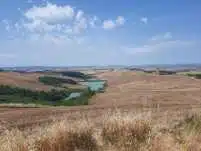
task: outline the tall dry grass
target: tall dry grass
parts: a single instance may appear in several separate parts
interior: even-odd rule
[[[149,120],[145,120],[141,118],[133,117],[132,114],[122,115],[121,113],[117,113],[104,119],[102,128],[101,133],[102,138],[105,145],[114,146],[115,146],[119,149],[120,148],[122,148],[122,150],[139,150],[142,146],[147,144],[150,139],[151,135],[151,127],[150,122]]]
[[[23,136],[23,133],[17,130],[14,130],[10,131],[5,131],[0,138],[0,151],[29,151],[28,144],[28,143],[25,138],[25,136]]]
[[[159,126],[153,125],[158,122],[152,122],[151,118],[147,116],[138,116],[132,113],[123,114],[119,112],[114,112],[116,113],[108,114],[100,119],[99,125],[95,125],[93,121],[87,119],[85,120],[80,120],[72,122],[65,119],[61,121],[56,121],[51,125],[44,128],[38,128],[38,132],[30,136],[24,136],[25,133],[21,132],[17,130],[7,131],[0,135],[0,151],[201,151],[201,114],[193,114],[186,116],[178,123],[176,123],[174,127],[167,127],[166,131],[159,129],[154,129]]]
[[[73,151],[77,150],[88,151],[94,151],[98,148],[96,140],[94,137],[94,127],[89,122],[85,121],[81,121],[70,124],[66,121],[63,121],[56,123],[51,126],[47,129],[46,133],[44,133],[38,138],[36,140],[34,144],[34,149],[37,151]]]

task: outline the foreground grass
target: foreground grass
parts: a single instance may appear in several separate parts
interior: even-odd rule
[[[0,151],[201,151],[201,145],[200,143],[201,139],[201,118],[200,114],[190,114],[184,115],[183,119],[176,123],[175,123],[173,127],[167,125],[165,130],[160,128],[156,123],[152,121],[150,116],[141,115],[137,115],[132,113],[126,113],[114,112],[116,113],[107,114],[102,118],[98,127],[94,125],[94,122],[88,119],[82,119],[77,121],[71,122],[67,121],[66,119],[61,121],[56,121],[51,125],[47,127],[43,128],[42,127],[38,128],[38,132],[26,137],[24,133],[17,130],[7,131],[2,134],[0,138]]]

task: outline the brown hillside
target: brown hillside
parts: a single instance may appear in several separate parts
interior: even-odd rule
[[[28,88],[29,89],[41,91],[41,90],[48,91],[52,89],[54,87],[48,86],[43,84],[38,81],[38,77],[42,75],[43,74],[35,73],[25,73],[9,72],[0,72],[0,84],[3,85],[8,85],[20,87],[24,88]]]

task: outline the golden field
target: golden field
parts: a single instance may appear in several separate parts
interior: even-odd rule
[[[132,150],[141,151],[164,151],[168,150],[177,151],[201,151],[201,146],[199,143],[201,136],[200,132],[201,128],[200,106],[201,104],[201,80],[194,79],[181,75],[163,75],[165,76],[146,74],[139,74],[135,72],[127,71],[118,71],[114,72],[106,71],[105,72],[96,74],[99,78],[108,80],[108,86],[105,92],[98,94],[91,99],[91,104],[87,106],[69,107],[49,107],[31,108],[22,106],[17,108],[13,107],[1,107],[0,112],[1,150],[14,151],[14,150],[21,151],[33,150],[40,151],[51,151],[102,150],[111,151],[124,150],[128,151]]]

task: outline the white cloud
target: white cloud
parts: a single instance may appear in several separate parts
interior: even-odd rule
[[[84,18],[79,19],[79,21],[75,22],[75,24],[73,28],[73,30],[75,33],[79,33],[83,30],[87,28],[88,24],[87,26],[87,22],[86,18],[82,17]]]
[[[74,10],[71,6],[67,5],[63,6],[59,6],[55,4],[47,3],[47,5],[46,6],[38,7],[35,6],[30,9],[26,12],[25,13],[26,18],[27,18],[34,21],[37,20],[43,21],[49,23],[53,23],[61,21],[65,21],[69,19],[72,19],[74,15]]]
[[[45,5],[38,6],[34,6],[26,11],[24,14],[24,18],[21,20],[24,20],[17,24],[20,24],[26,30],[33,33],[36,32],[46,34],[46,32],[50,33],[51,32],[58,32],[61,34],[78,34],[84,31],[89,27],[93,28],[97,27],[100,22],[99,18],[96,16],[92,16],[92,17],[86,14],[85,14],[83,10],[80,10],[76,11],[76,9],[69,5],[58,5],[47,2]],[[121,24],[123,23],[122,17],[118,18],[118,23]]]
[[[8,20],[2,20],[2,22],[4,25],[7,32],[9,32],[11,29],[11,27]]]
[[[125,22],[125,20],[123,16],[118,16],[116,22],[117,25],[123,25]]]
[[[97,27],[97,25],[100,21],[98,17],[96,16],[92,16],[94,17],[90,18],[89,25],[93,28]]]
[[[105,20],[103,23],[103,28],[106,29],[112,29],[116,27],[116,25],[114,21],[110,20]]]
[[[147,24],[148,22],[148,18],[146,17],[142,17],[140,20],[142,23]]]
[[[173,40],[169,41],[162,41],[158,43],[147,44],[137,47],[125,47],[121,48],[126,51],[125,52],[132,55],[135,54],[154,53],[153,52],[165,51],[173,49],[182,48],[188,47],[194,45],[194,42],[192,41]]]
[[[151,41],[159,41],[172,39],[172,33],[170,32],[166,32],[166,33],[153,36],[151,39]]]
[[[26,28],[30,31],[33,32],[46,32],[51,31],[56,27],[54,25],[50,25],[43,21],[39,20],[34,20],[33,22],[29,23],[25,23],[24,26]]]
[[[75,17],[77,21],[78,21],[83,18],[84,12],[81,10],[79,10],[76,15],[76,17]]]
[[[125,20],[123,16],[118,16],[116,20],[107,20],[103,21],[103,28],[107,30],[113,29],[119,26],[120,26],[124,25],[125,21]]]
[[[88,27],[88,22],[89,22],[87,18],[85,16],[83,11],[81,10],[79,10],[76,15],[75,18],[73,30],[74,32],[74,33],[78,34],[76,33],[80,33]]]

